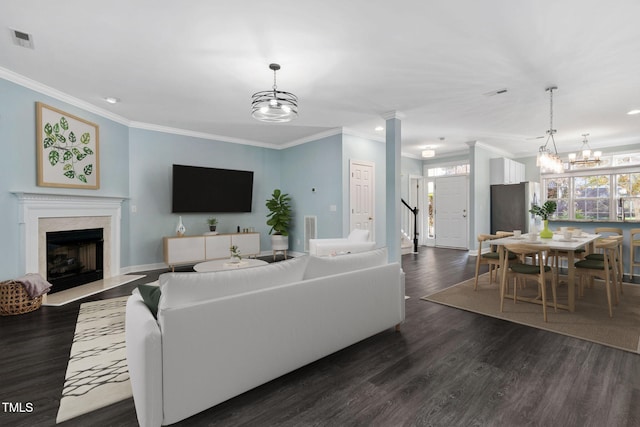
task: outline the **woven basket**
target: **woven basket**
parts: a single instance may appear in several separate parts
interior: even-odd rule
[[[12,280],[0,282],[0,315],[14,315],[27,313],[39,309],[42,303],[42,296],[31,298],[26,291],[22,283]]]

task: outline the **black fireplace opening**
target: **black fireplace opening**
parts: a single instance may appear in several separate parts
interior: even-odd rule
[[[47,253],[47,280],[53,285],[49,293],[53,293],[95,281],[103,279],[103,228],[95,229],[73,230],[46,233]]]

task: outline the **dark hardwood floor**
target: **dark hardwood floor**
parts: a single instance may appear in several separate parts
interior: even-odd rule
[[[180,426],[426,426],[640,426],[640,357],[635,354],[419,300],[422,296],[473,276],[475,258],[462,251],[422,247],[419,254],[404,255],[402,261],[406,277],[406,321],[399,332],[390,329],[176,424]],[[143,279],[63,307],[44,307],[35,312],[20,316],[0,317],[0,401],[33,405],[33,412],[7,413],[4,402],[0,414],[0,426],[53,426],[55,421],[80,302],[126,295],[138,284],[155,280],[162,271],[152,271]],[[133,399],[129,399],[61,424],[67,426],[137,426]]]

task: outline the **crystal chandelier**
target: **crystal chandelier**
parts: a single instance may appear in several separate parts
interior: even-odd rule
[[[558,89],[554,86],[546,89],[550,94],[550,127],[546,132],[548,135],[547,139],[544,145],[539,148],[536,165],[541,168],[542,172],[562,173],[564,170],[564,165],[557,151],[554,135],[557,131],[553,127],[553,91]],[[550,140],[553,144],[553,152],[548,146]]]
[[[601,161],[602,151],[592,151],[588,143],[587,137],[590,134],[586,133],[587,134],[582,134],[583,138],[581,153],[579,159],[577,153],[570,153],[568,157],[571,165],[575,165],[594,166],[599,165]]]
[[[287,92],[277,90],[276,79],[276,73],[280,68],[279,64],[272,63],[268,66],[274,73],[274,81],[272,90],[257,92],[252,95],[252,115],[255,119],[266,122],[287,122],[297,117],[298,113],[298,99],[294,94]]]

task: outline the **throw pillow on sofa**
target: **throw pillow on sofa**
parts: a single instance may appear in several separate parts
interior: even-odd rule
[[[157,318],[157,314],[161,293],[160,288],[157,286],[146,284],[138,285],[137,289],[144,302],[147,306],[155,318]]]
[[[387,264],[388,260],[387,247],[369,251],[328,257],[324,257],[310,256],[304,275],[304,280],[327,276]]]

